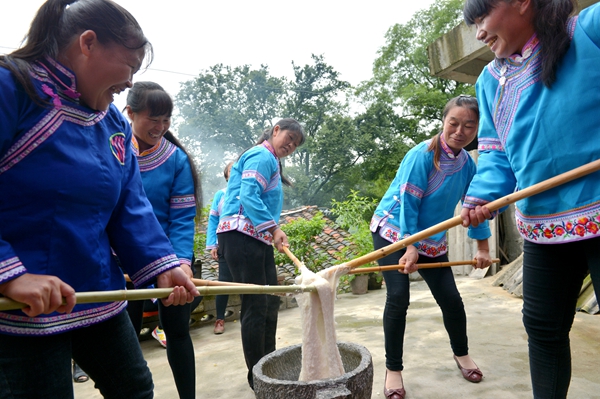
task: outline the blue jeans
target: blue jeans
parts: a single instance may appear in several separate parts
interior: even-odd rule
[[[428,269],[420,269],[419,272],[429,287],[436,301],[442,312],[444,326],[449,336],[452,350],[455,356],[464,356],[468,354],[467,322],[463,301],[457,288],[451,268],[447,267]],[[403,344],[406,325],[406,316],[410,301],[410,283],[408,275],[395,271],[384,271],[383,274],[387,290],[383,321],[386,356],[386,366],[389,370],[396,371],[403,370]],[[390,265],[397,265],[400,259],[407,250],[403,249],[378,260],[379,266]],[[377,232],[372,234],[375,250],[380,249],[391,243],[384,239]],[[419,256],[418,263],[448,262],[447,254],[433,258]]]
[[[571,243],[550,245],[537,244],[525,241],[524,246],[523,287],[523,322],[528,335],[530,368],[534,398],[545,399],[566,398],[571,376],[571,357],[569,333],[575,316],[576,304],[583,281],[589,268],[597,297],[600,292],[600,237]]]
[[[134,330],[126,313],[122,313],[101,323],[60,334],[48,336],[18,336],[0,335],[0,399],[72,399],[74,395],[71,366],[71,357],[81,366],[94,382],[104,398],[115,399],[153,399],[153,385],[151,373],[144,359]]]
[[[248,371],[247,377],[250,386],[253,387],[252,367],[264,356],[276,350],[276,333],[278,313],[280,300],[278,296],[259,294],[241,295],[241,312],[240,316],[242,344]],[[274,259],[274,251],[273,247],[245,234],[235,231],[218,234],[218,242],[235,282],[248,283],[263,285],[277,285],[277,272]]]

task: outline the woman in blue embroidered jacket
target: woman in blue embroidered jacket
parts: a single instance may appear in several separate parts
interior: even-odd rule
[[[572,0],[543,1],[539,0],[467,0],[464,10],[465,21],[477,27],[477,39],[486,44],[497,57],[481,73],[476,86],[481,112],[479,136],[479,168],[468,192],[461,215],[464,225],[475,225],[492,216],[483,205],[512,192],[529,186],[597,159],[600,153],[600,5],[596,4],[582,11],[579,16],[571,16],[576,7]],[[517,227],[524,240],[523,291],[523,321],[528,335],[530,368],[535,398],[566,398],[571,376],[571,364],[569,335],[582,282],[589,269],[596,293],[600,293],[600,183],[600,172],[587,176],[516,203]]]
[[[23,310],[0,312],[0,398],[72,397],[71,358],[83,367],[105,398],[153,398],[152,378],[125,310],[126,301],[75,305],[75,291],[101,291],[123,289],[125,284],[122,272],[110,253],[112,247],[137,287],[155,283],[160,287],[177,286],[164,304],[184,305],[199,294],[183,270],[144,193],[135,156],[130,148],[131,130],[123,115],[112,105],[113,97],[131,85],[132,77],[152,49],[137,22],[126,10],[110,0],[48,0],[38,11],[22,48],[0,58],[0,260],[0,294],[26,304]]]
[[[441,133],[411,149],[402,160],[396,176],[378,206],[371,221],[371,228],[375,250],[379,249],[432,226],[452,217],[457,204],[463,197],[476,170],[475,163],[464,149],[476,137],[479,117],[477,99],[462,95],[449,100],[443,111],[443,129]],[[410,294],[408,274],[418,269],[417,262],[448,262],[446,232],[441,232],[404,249],[391,254],[377,261],[381,265],[405,264],[404,270],[383,272],[387,290],[386,304],[383,318],[386,355],[386,379],[384,390],[385,398],[402,399],[406,393],[402,379],[403,361],[403,340]],[[483,375],[468,354],[465,310],[460,294],[457,289],[451,268],[421,269],[421,275],[427,283],[443,313],[444,325],[448,333],[455,361],[464,378],[472,382],[480,382]],[[475,257],[478,269],[489,266],[491,262],[487,240],[491,234],[489,227],[485,224],[469,231],[469,237],[477,239],[478,251]]]
[[[232,167],[217,231],[219,247],[235,281],[245,283],[277,285],[277,275],[272,244],[281,252],[284,246],[289,246],[286,234],[279,228],[278,224],[283,203],[282,181],[287,182],[281,173],[280,159],[289,155],[305,141],[303,128],[296,120],[289,118],[278,121],[274,127],[265,131],[255,146],[244,152]],[[253,388],[252,368],[263,356],[275,350],[275,339],[279,298],[271,295],[244,295],[242,299],[241,316],[241,331],[243,348],[248,371],[248,383]]]
[[[219,254],[217,238],[216,232],[224,199],[226,188],[216,191],[212,202],[206,230],[206,249],[210,251],[211,257],[218,262],[218,277],[219,281],[232,282],[232,277],[228,266],[223,256]],[[214,334],[222,334],[224,331],[224,324],[225,314],[229,295],[217,295],[215,300],[216,304],[216,319],[214,329]],[[224,169],[224,177],[227,183],[229,180],[230,172],[234,162],[229,162]]]
[[[194,277],[192,262],[195,228],[196,211],[201,209],[201,189],[195,166],[184,148],[170,130],[173,101],[160,85],[155,82],[135,82],[128,93],[126,108],[133,132],[132,147],[139,164],[144,190],[152,206],[155,215],[170,241],[183,269],[189,277]],[[193,343],[189,333],[189,324],[192,304],[174,307],[165,307],[160,301],[158,305],[160,325],[155,328],[152,334],[167,350],[167,355],[180,398],[195,398],[195,364]],[[143,301],[129,302],[128,312],[136,331],[140,331],[142,325]]]

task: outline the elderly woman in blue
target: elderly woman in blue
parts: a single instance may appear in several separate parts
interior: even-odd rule
[[[432,226],[452,217],[457,204],[463,197],[476,170],[476,164],[464,149],[476,137],[479,117],[477,102],[474,97],[461,95],[450,100],[443,110],[443,132],[411,149],[404,158],[393,181],[378,206],[371,221],[371,228],[375,250],[379,249]],[[386,373],[384,394],[387,399],[403,399],[406,394],[402,378],[403,362],[403,340],[410,294],[408,274],[418,269],[418,262],[448,262],[446,232],[442,232],[378,260],[379,265],[406,264],[403,271],[383,271],[387,289],[387,295],[383,319],[386,355]],[[465,309],[450,268],[420,269],[420,274],[427,283],[443,313],[444,325],[448,333],[455,361],[464,378],[472,382],[481,382],[482,373],[470,357],[468,351]],[[486,223],[477,228],[470,229],[468,236],[478,241],[477,263],[475,267],[482,268],[491,264],[487,239],[492,235]]]
[[[481,111],[479,138],[479,167],[467,194],[461,215],[465,226],[475,225],[493,216],[483,205],[512,192],[524,188],[598,159],[600,152],[600,4],[592,5],[573,17],[577,5],[571,0],[467,0],[464,9],[465,22],[476,26],[476,38],[486,44],[496,57],[482,72],[477,81],[476,88]],[[571,380],[571,360],[569,335],[582,282],[589,270],[597,296],[600,290],[600,173],[596,172],[516,203],[516,220],[518,229],[524,240],[523,289],[523,322],[528,335],[531,378],[534,398],[566,398]]]
[[[272,244],[281,252],[284,246],[289,245],[286,234],[279,228],[278,224],[283,203],[282,182],[290,184],[282,175],[280,159],[289,155],[305,141],[303,128],[296,120],[289,118],[278,121],[274,127],[265,131],[256,145],[243,153],[232,167],[217,231],[219,248],[231,272],[234,281],[245,283],[277,285],[277,277]],[[250,387],[253,388],[252,368],[262,357],[275,350],[276,333],[279,298],[269,295],[244,295],[242,299],[241,316],[241,329],[243,349],[248,370],[247,376]]]

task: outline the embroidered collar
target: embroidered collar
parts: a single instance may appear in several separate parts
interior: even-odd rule
[[[138,140],[134,134],[132,134],[132,145],[134,149],[136,157],[137,156],[147,156],[159,150],[161,146],[166,139],[163,137],[161,137],[161,140],[154,146],[140,153]]]
[[[37,65],[42,68],[51,79],[54,82],[61,86],[60,91],[65,95],[73,100],[77,101],[81,95],[76,89],[76,75],[69,69],[55,60],[49,57],[45,57],[44,59],[37,61]]]
[[[443,131],[440,135],[440,141],[443,152],[444,153],[446,154],[448,158],[453,159],[458,158],[462,152],[462,148],[458,155],[454,155],[453,151],[447,144],[444,138],[444,136]]]
[[[499,77],[498,79],[501,86],[504,86],[507,80],[514,72],[519,70],[523,67],[530,63],[531,60],[535,59],[534,54],[539,54],[540,45],[536,33],[527,41],[521,52],[521,55],[515,54],[505,59],[496,59],[496,64],[499,71]]]
[[[273,147],[267,140],[260,144],[270,151],[276,159],[280,159],[277,156]]]
[[[509,59],[516,64],[521,64],[532,55],[539,45],[539,41],[535,32],[534,35],[529,39],[525,45],[522,50],[521,55],[517,54],[512,55]]]

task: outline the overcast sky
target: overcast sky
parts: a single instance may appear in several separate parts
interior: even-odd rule
[[[341,74],[341,78],[355,85],[371,77],[372,65],[379,48],[385,44],[385,33],[394,23],[406,23],[416,11],[428,7],[434,0],[363,0],[354,2],[326,0],[283,1],[267,0],[116,0],[135,16],[154,47],[155,57],[150,69],[134,76],[134,80],[151,80],[160,84],[173,96],[179,91],[180,83],[190,79],[211,66],[220,63],[234,67],[248,64],[256,68],[263,64],[268,65],[271,75],[292,78],[292,61],[301,66],[311,62],[311,54],[323,55],[326,62]],[[43,0],[0,0],[3,18],[0,27],[0,53],[9,52],[18,47]],[[125,93],[116,98],[115,104],[121,109],[125,102]]]

